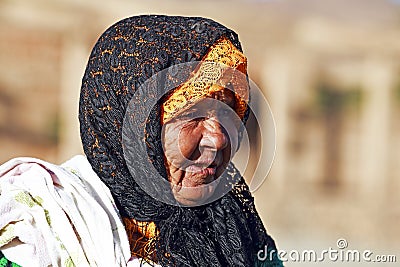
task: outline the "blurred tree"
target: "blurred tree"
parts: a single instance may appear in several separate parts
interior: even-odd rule
[[[362,100],[362,93],[361,88],[354,88],[346,89],[335,86],[326,81],[319,81],[317,84],[316,99],[315,97],[318,117],[322,120],[322,124],[324,128],[325,145],[324,150],[325,157],[324,164],[324,173],[323,184],[328,188],[334,189],[340,187],[340,171],[341,167],[340,160],[341,156],[340,154],[343,135],[343,124],[345,116],[354,110],[359,110]]]

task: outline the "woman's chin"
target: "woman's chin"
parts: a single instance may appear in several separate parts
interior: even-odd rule
[[[172,186],[172,191],[175,198],[181,205],[188,206],[196,206],[204,204],[213,194],[218,184],[218,181],[213,181],[212,183],[204,184],[193,187],[177,186]]]

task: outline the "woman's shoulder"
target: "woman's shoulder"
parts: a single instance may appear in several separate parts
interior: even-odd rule
[[[97,176],[84,156],[76,156],[61,165],[56,165],[36,158],[16,158],[0,165],[0,248],[7,259],[23,266],[38,266],[59,265],[63,266],[72,263],[79,266],[104,265],[111,266],[125,266],[130,257],[129,246],[124,227],[110,192]]]

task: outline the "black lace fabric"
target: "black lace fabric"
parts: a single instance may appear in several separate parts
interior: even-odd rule
[[[283,266],[275,256],[261,263],[257,258],[257,252],[267,245],[269,250],[276,249],[274,242],[267,233],[256,211],[253,199],[244,180],[236,168],[231,163],[226,173],[233,181],[239,181],[230,192],[212,203],[197,207],[182,207],[168,204],[153,198],[143,191],[129,172],[123,151],[122,138],[122,125],[127,107],[136,90],[154,74],[166,68],[181,63],[201,60],[211,45],[222,36],[226,37],[241,51],[241,47],[237,35],[229,29],[216,22],[206,18],[150,15],[127,18],[114,24],[102,34],[91,53],[83,79],[80,98],[79,114],[81,137],[85,153],[94,170],[110,189],[123,217],[133,218],[139,221],[155,222],[158,234],[152,244],[153,250],[145,260],[153,261],[163,266]],[[147,159],[136,157],[134,176],[150,177],[154,174],[145,167],[144,160],[150,161],[166,180],[166,174],[161,139],[160,106],[154,108],[147,120],[145,135],[148,155]],[[174,75],[189,75],[190,70],[177,70]],[[140,117],[144,114],[134,114]]]

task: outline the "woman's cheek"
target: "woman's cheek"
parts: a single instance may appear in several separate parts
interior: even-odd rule
[[[168,161],[172,163],[177,167],[181,166],[185,161],[189,160],[196,149],[197,149],[201,136],[199,133],[197,125],[186,125],[182,123],[176,123],[170,125],[166,128],[164,142],[164,149],[165,155]]]

